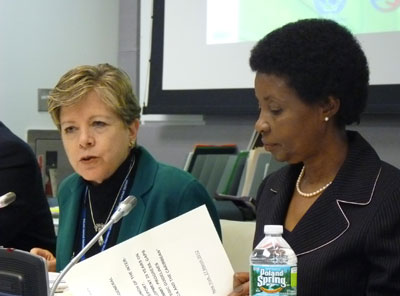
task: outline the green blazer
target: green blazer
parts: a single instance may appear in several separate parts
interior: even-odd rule
[[[137,161],[137,167],[132,187],[129,194],[136,196],[138,201],[136,207],[127,216],[123,217],[117,241],[119,243],[202,205],[206,205],[218,233],[221,238],[221,232],[219,218],[214,203],[203,186],[190,174],[182,170],[158,162],[142,147],[138,147],[140,155]],[[68,264],[72,257],[75,237],[78,226],[85,183],[81,177],[75,173],[65,179],[59,187],[59,191],[57,196],[60,210],[56,255],[57,261],[57,271],[61,270]]]

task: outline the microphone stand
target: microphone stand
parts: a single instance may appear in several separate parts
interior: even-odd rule
[[[120,205],[109,221],[105,225],[89,242],[68,264],[62,271],[56,279],[53,284],[49,296],[54,296],[57,287],[65,275],[81,258],[99,239],[101,235],[103,235],[111,226],[113,224],[117,222],[124,216],[128,214],[136,205],[137,201],[136,197],[132,196],[128,196]]]

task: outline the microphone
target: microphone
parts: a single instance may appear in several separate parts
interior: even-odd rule
[[[118,206],[116,211],[113,214],[108,222],[104,226],[90,241],[68,264],[62,271],[56,279],[53,284],[49,295],[52,296],[54,295],[57,287],[60,282],[65,275],[81,258],[99,239],[113,224],[117,223],[120,219],[128,214],[137,204],[137,197],[130,195],[123,200]]]
[[[110,221],[113,221],[113,223],[117,223],[121,218],[125,216],[136,206],[137,202],[137,198],[134,196],[131,195],[127,197],[119,204],[117,209],[113,214],[110,219]]]
[[[6,207],[10,204],[15,201],[16,197],[16,194],[13,192],[8,192],[0,197],[0,208],[2,208]]]

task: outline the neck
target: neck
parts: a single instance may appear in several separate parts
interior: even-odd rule
[[[305,168],[301,184],[304,191],[309,191],[311,192],[332,181],[335,177],[347,156],[348,148],[348,143],[346,133],[344,130],[337,130],[329,136],[320,146],[320,153],[316,156],[303,161]]]
[[[121,165],[111,177],[101,184],[97,186],[93,186],[92,184],[88,183],[88,196],[91,213],[93,220],[93,224],[99,223],[103,223],[108,220],[113,209],[121,198],[125,195],[128,183],[128,179],[133,169],[135,160],[135,159],[130,157],[121,164]]]

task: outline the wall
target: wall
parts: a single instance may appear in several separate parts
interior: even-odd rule
[[[139,34],[140,26],[140,7],[139,0],[120,0],[119,27],[119,46],[118,63],[121,68],[131,77],[133,89],[137,95],[139,92],[139,44],[140,38]]]
[[[43,0],[22,0],[14,1],[0,0],[0,119],[19,136],[26,140],[28,129],[51,129],[55,128],[47,112],[37,112],[37,88],[52,88],[63,73],[75,66],[81,64],[94,64],[106,62],[117,65],[118,57],[119,23],[119,2],[112,0],[71,0],[65,1]]]

